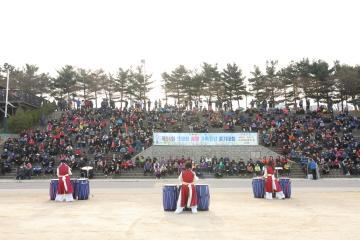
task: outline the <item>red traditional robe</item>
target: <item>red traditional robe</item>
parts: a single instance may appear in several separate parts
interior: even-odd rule
[[[58,191],[57,193],[61,195],[64,194],[71,194],[73,193],[73,189],[72,185],[70,181],[70,177],[71,173],[70,167],[66,164],[65,163],[61,163],[58,168],[57,170],[58,178],[59,176],[58,187]]]
[[[274,174],[274,170],[272,166],[267,166],[265,169],[265,175],[264,173],[265,179],[265,192],[269,192],[272,193],[273,191],[277,192],[281,192],[282,190],[278,180],[276,180]]]
[[[197,205],[197,196],[195,187],[194,182],[198,179],[193,171],[192,171],[188,169],[183,171],[182,172],[179,177],[179,179],[182,183],[181,189],[178,202],[178,206],[183,207],[192,207]]]

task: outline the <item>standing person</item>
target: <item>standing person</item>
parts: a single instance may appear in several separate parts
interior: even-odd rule
[[[275,174],[274,167],[274,163],[273,161],[269,161],[265,167],[264,169],[265,187],[265,198],[269,200],[272,200],[272,195],[274,190],[276,193],[276,198],[279,199],[285,199],[285,197],[280,185],[274,174]]]
[[[310,100],[308,99],[306,99],[306,110],[309,111],[310,109]]]
[[[302,98],[299,102],[299,106],[302,110],[303,108],[303,102]]]
[[[55,200],[56,201],[65,201],[70,202],[74,200],[73,197],[73,189],[72,185],[70,181],[70,175],[72,175],[71,168],[66,164],[65,160],[62,160],[58,168],[57,169],[57,175],[59,179],[58,183],[58,187],[57,194]]]
[[[308,165],[309,173],[312,174],[313,178],[313,180],[316,180],[317,178],[317,164],[314,159],[311,159],[311,160]]]
[[[189,160],[185,164],[185,170],[182,171],[178,179],[182,182],[181,188],[177,204],[177,208],[175,212],[177,214],[181,213],[185,207],[191,208],[192,212],[193,213],[197,213],[197,195],[195,187],[194,182],[198,180],[198,178],[191,168],[192,168],[192,164]]]
[[[76,109],[80,109],[81,104],[80,99],[77,99],[76,102]]]
[[[151,101],[149,99],[147,103],[148,107],[148,111],[150,111],[151,103]]]

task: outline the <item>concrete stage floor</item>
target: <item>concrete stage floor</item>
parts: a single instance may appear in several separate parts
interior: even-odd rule
[[[164,212],[162,206],[162,185],[177,182],[173,180],[142,180],[136,181],[116,180],[90,180],[91,194],[90,201],[76,201],[72,203],[58,203],[49,200],[48,193],[49,181],[24,181],[20,183],[14,181],[0,181],[0,238],[6,240],[24,239],[28,240],[49,239],[54,240],[131,239],[204,239],[208,240],[241,239],[329,239],[360,239],[360,179],[335,179],[312,181],[299,179],[293,181],[292,190],[293,194],[291,199],[270,201],[252,198],[251,180],[235,179],[210,179],[200,181],[200,183],[209,183],[211,196],[210,211],[193,214],[188,211],[176,216],[173,212]]]

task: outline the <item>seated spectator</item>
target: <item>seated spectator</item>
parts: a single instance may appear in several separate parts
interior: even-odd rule
[[[195,171],[196,176],[200,178],[200,177],[204,177],[203,176],[202,170],[199,164],[198,163],[195,167],[194,171]]]
[[[257,163],[254,168],[255,173],[257,176],[261,176],[262,174],[262,173],[261,169],[260,164]]]
[[[321,173],[325,175],[325,174],[329,174],[330,172],[330,168],[328,164],[329,163],[324,163],[320,165],[320,169]]]
[[[164,177],[166,176],[167,172],[167,167],[164,163],[162,166],[161,164],[160,171],[160,175]]]
[[[283,173],[289,175],[290,175],[290,164],[291,163],[288,162],[284,163],[283,168]]]
[[[33,175],[39,176],[40,174],[41,176],[42,170],[42,169],[40,165],[41,164],[37,164],[35,165],[34,165],[32,169]]]
[[[146,173],[152,174],[152,165],[150,160],[147,160],[144,165],[144,176],[148,174]]]
[[[32,164],[29,162],[28,161],[25,165],[25,169],[24,167],[25,173],[25,177],[28,177],[26,178],[31,179],[32,173]]]
[[[52,164],[49,164],[49,165],[45,167],[44,172],[44,174],[49,174],[54,175],[54,169]]]
[[[247,171],[247,167],[242,159],[240,159],[238,164],[239,174],[243,174],[245,175]]]
[[[26,166],[22,165],[18,167],[17,170],[16,176],[16,180],[21,180],[25,179],[26,176],[25,171],[25,167]]]
[[[161,175],[161,167],[159,162],[157,160],[153,165],[154,172],[156,179],[160,179]]]
[[[254,172],[254,165],[250,162],[249,162],[246,167],[247,173],[253,174]]]
[[[219,167],[219,165],[215,165],[214,168],[214,175],[216,178],[220,178],[223,177],[223,172]]]
[[[11,172],[12,167],[11,160],[7,159],[5,160],[3,160],[1,164],[1,170],[2,174],[9,173]]]
[[[3,176],[5,173],[5,164],[3,160],[0,160],[0,171]]]

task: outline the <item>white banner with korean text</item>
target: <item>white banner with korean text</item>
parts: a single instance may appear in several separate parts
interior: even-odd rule
[[[189,146],[200,145],[204,146],[209,145],[219,145],[223,146],[238,145],[258,145],[258,137],[257,133],[242,132],[240,133],[164,133],[156,132],[153,137],[154,145],[172,145]]]

